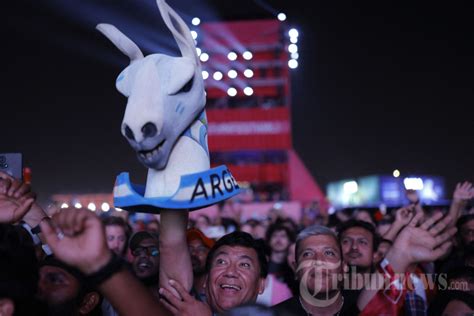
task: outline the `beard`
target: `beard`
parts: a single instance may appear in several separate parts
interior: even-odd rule
[[[159,273],[157,273],[148,277],[140,278],[141,283],[143,284],[147,287],[154,286],[159,284]]]
[[[58,304],[53,305],[49,305],[47,308],[48,312],[47,313],[48,316],[69,316],[78,314],[79,304],[77,300],[78,299],[72,299],[65,302]]]

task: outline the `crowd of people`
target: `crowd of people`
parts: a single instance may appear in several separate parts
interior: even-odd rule
[[[295,222],[281,210],[271,210],[265,219],[240,221],[238,213],[232,213],[232,208],[223,211],[217,220],[202,215],[191,221],[187,211],[162,210],[159,219],[138,227],[122,216],[101,217],[87,209],[62,209],[54,214],[47,214],[35,199],[35,193],[29,185],[0,172],[0,315],[184,315],[201,316],[224,315],[279,315],[283,316],[318,315],[472,315],[474,310],[474,186],[469,182],[459,183],[454,190],[450,206],[445,209],[433,209],[423,206],[415,190],[407,192],[408,204],[378,217],[364,209],[352,213],[338,212],[328,217],[317,213],[317,207],[303,214],[300,222]],[[221,232],[218,237],[209,233],[217,228]]]

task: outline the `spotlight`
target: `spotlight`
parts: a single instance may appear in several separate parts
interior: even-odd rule
[[[107,212],[110,210],[110,206],[107,202],[103,202],[105,203],[102,203],[101,207],[102,211]]]
[[[120,208],[116,208],[114,209],[118,212],[122,212],[124,210]]]
[[[203,62],[207,62],[205,61],[209,60],[209,55],[206,53],[201,53],[200,58],[200,60]]]
[[[297,60],[293,59],[292,59],[288,61],[288,64],[289,68],[294,69],[298,67],[298,63]]]
[[[248,60],[252,59],[253,55],[250,51],[245,51],[243,54],[243,58],[246,60]]]
[[[228,87],[227,94],[232,97],[233,97],[237,95],[237,90],[235,88],[231,87],[229,89]]]
[[[204,80],[208,79],[209,75],[209,73],[208,72],[204,70],[203,72],[202,70],[202,75]]]
[[[285,21],[286,19],[286,14],[284,13],[279,13],[277,16],[278,20],[281,21]]]
[[[254,74],[252,70],[250,69],[246,69],[244,72],[244,76],[248,78],[252,78]]]
[[[298,41],[298,37],[290,37],[290,42],[294,44],[296,44]]]
[[[228,71],[228,77],[232,79],[235,79],[237,76],[237,71],[232,69]]]
[[[75,203],[74,207],[78,209],[82,208],[82,204],[78,202],[76,203]]]
[[[223,78],[223,74],[219,71],[216,71],[215,73],[214,71],[213,78],[218,81],[222,79]]]
[[[66,203],[62,203],[60,208],[62,209],[65,208],[69,208],[69,205]]]
[[[192,19],[192,23],[194,26],[198,26],[200,23],[201,22],[199,18],[197,17],[195,17]]]
[[[291,58],[294,59],[298,59],[299,57],[299,55],[296,51],[295,53],[291,53]]]
[[[237,54],[234,52],[229,52],[227,56],[229,60],[234,61],[237,59]]]
[[[251,87],[245,87],[244,90],[243,89],[245,95],[250,96],[252,95],[254,91],[253,90]]]
[[[393,176],[396,178],[400,176],[400,171],[397,169],[396,168],[393,172]]]
[[[298,50],[298,48],[296,44],[290,44],[288,47],[288,51],[291,53],[296,53]]]
[[[88,204],[88,209],[92,211],[96,211],[96,206],[95,204],[91,202],[91,203]]]
[[[294,28],[290,29],[288,33],[290,37],[298,37],[299,35],[298,31]]]
[[[198,33],[196,31],[192,30],[190,32],[192,36],[193,39],[196,40],[198,36]]]
[[[196,47],[196,51],[198,56],[200,56],[202,52],[202,50],[198,47]]]

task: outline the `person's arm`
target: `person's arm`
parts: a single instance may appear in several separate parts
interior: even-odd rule
[[[186,233],[188,217],[188,211],[165,210],[160,213],[160,271],[160,287],[165,288],[173,292],[179,297],[177,291],[169,285],[169,280],[175,280],[181,284],[188,292],[192,289],[193,281],[192,266],[186,238]]]
[[[455,225],[461,214],[462,210],[467,204],[468,200],[474,197],[474,189],[473,184],[467,181],[463,183],[457,183],[453,196],[449,211],[449,215],[452,217],[452,221],[449,226],[451,227]]]
[[[80,269],[90,279],[95,280],[100,291],[111,303],[114,308],[122,315],[140,316],[145,315],[169,315],[169,313],[135,277],[121,265],[112,265],[113,254],[107,247],[104,228],[99,218],[93,213],[84,209],[65,209],[52,217],[51,221],[42,221],[40,224],[45,238],[57,258],[66,263]],[[97,276],[110,275],[104,279]]]
[[[385,258],[394,274],[404,275],[409,266],[416,263],[434,261],[446,254],[452,246],[450,239],[457,232],[455,227],[449,228],[448,226],[452,219],[449,215],[443,217],[442,213],[438,213],[420,223],[419,223],[424,214],[418,213],[413,217],[409,223],[399,234],[395,240],[393,245],[388,252]],[[375,273],[368,284],[364,288],[359,296],[357,303],[358,307],[362,311],[376,295],[384,295],[379,292],[384,290],[380,286],[385,276],[379,273]]]

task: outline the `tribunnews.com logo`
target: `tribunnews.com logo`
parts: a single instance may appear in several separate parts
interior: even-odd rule
[[[377,278],[375,273],[357,273],[356,267],[351,267],[349,271],[340,273],[340,269],[341,261],[332,263],[318,260],[305,260],[297,267],[296,274],[301,275],[299,287],[301,297],[308,303],[314,306],[325,307],[331,305],[337,300],[340,293],[336,290],[342,287],[346,290],[360,290],[364,287],[369,290],[380,290],[387,291],[392,287],[399,289],[405,288],[409,291],[416,291],[421,289],[428,290],[450,290],[469,291],[469,285],[467,281],[451,281],[448,285],[448,276],[446,273],[434,274],[409,274],[408,277],[404,274],[398,274],[391,280],[380,275],[380,273]]]

